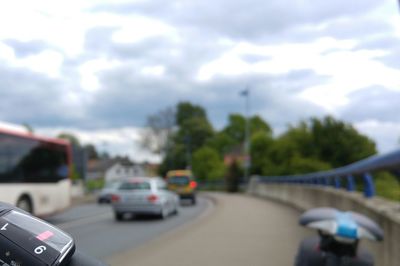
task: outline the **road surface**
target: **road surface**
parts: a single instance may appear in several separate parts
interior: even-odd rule
[[[208,199],[203,197],[199,197],[197,205],[193,206],[186,204],[180,207],[178,215],[169,217],[165,220],[161,220],[150,217],[144,217],[136,219],[130,219],[120,222],[115,221],[111,207],[109,205],[85,204],[80,206],[74,207],[63,213],[46,219],[48,221],[56,225],[73,236],[79,250],[98,259],[105,260],[112,256],[116,256],[120,253],[135,248],[148,241],[157,237],[162,234],[187,223],[204,212],[207,209],[212,208],[212,202]]]
[[[105,205],[87,204],[73,208],[66,212],[48,220],[71,234],[76,240],[78,249],[90,255],[116,266],[185,266],[189,265],[194,266],[214,265],[222,266],[263,265],[274,266],[293,265],[298,243],[304,237],[312,233],[300,227],[297,223],[299,212],[292,208],[277,203],[239,194],[209,193],[199,199],[197,206],[183,206],[178,216],[172,216],[165,220],[150,219],[128,220],[121,222],[115,222],[110,206]]]
[[[238,194],[212,193],[216,201],[216,206],[208,216],[198,219],[190,225],[177,230],[171,234],[164,235],[140,247],[130,250],[107,259],[109,265],[122,266],[205,266],[241,266],[245,265],[258,266],[288,266],[293,265],[299,241],[311,232],[299,227],[297,223],[299,212],[292,208],[273,202]]]

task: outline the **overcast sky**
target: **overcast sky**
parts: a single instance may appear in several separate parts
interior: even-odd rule
[[[53,135],[61,131],[75,132],[84,143],[93,142],[101,149],[115,153],[130,154],[133,159],[155,159],[137,148],[138,129],[144,126],[146,116],[185,99],[206,107],[210,119],[216,128],[224,127],[228,113],[244,112],[244,99],[239,96],[239,91],[249,85],[252,114],[260,114],[272,125],[277,135],[289,125],[309,117],[330,114],[353,124],[376,141],[382,153],[399,147],[400,127],[400,18],[397,0],[337,0],[333,1],[311,0],[193,0],[189,1],[159,0],[115,0],[23,1],[13,0],[2,4],[0,12],[0,120],[17,124],[29,123],[41,134]]]

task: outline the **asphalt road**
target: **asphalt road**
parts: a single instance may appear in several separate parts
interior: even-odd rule
[[[150,240],[156,238],[160,235],[180,226],[192,220],[208,209],[212,207],[212,201],[206,198],[199,197],[197,205],[193,206],[183,203],[179,211],[178,215],[171,216],[164,220],[157,219],[152,217],[141,217],[130,219],[120,222],[115,221],[111,207],[108,205],[86,204],[72,208],[61,214],[51,217],[45,220],[56,225],[74,237],[78,250],[104,261],[108,257],[115,256],[124,251],[133,249]]]
[[[247,265],[256,266],[260,265],[279,266],[293,265],[299,242],[307,235],[315,235],[315,232],[309,231],[298,225],[299,212],[293,208],[274,202],[248,196],[242,194],[210,193],[209,196],[213,198],[215,205],[211,212],[206,212],[204,216],[187,225],[155,239],[140,247],[122,253],[117,256],[106,259],[109,264],[114,266],[205,266],[240,266]]]

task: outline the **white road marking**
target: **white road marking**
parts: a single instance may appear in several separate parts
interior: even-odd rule
[[[69,229],[74,227],[78,227],[96,222],[109,218],[112,218],[113,216],[111,212],[109,213],[104,213],[97,215],[82,218],[68,222],[63,223],[59,224],[56,224],[56,226],[64,230]]]

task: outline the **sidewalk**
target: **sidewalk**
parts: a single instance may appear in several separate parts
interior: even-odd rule
[[[96,196],[93,194],[85,194],[85,195],[77,197],[72,197],[71,200],[71,207],[72,207],[83,204],[91,203],[95,203],[96,201]]]
[[[296,225],[299,213],[295,210],[279,204],[243,195],[232,195],[220,193],[211,193],[207,195],[213,197],[216,202],[215,208],[205,217],[200,218],[189,225],[152,241],[137,249],[123,253],[109,259],[110,265],[121,266],[207,266],[211,265],[226,266],[255,266],[259,265],[278,266],[292,265],[299,241],[306,235],[305,230]]]

